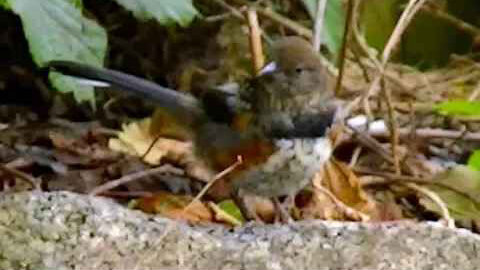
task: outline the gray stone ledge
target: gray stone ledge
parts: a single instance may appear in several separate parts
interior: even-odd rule
[[[91,197],[64,192],[48,193],[33,192],[4,195],[0,196],[0,269],[296,269],[478,269],[480,265],[480,237],[465,230],[451,230],[434,223],[426,224],[404,223],[378,224],[368,224],[314,221],[307,221],[289,225],[260,226],[253,224],[240,229],[230,230],[221,226],[192,226],[162,218],[150,216],[137,211],[129,210],[108,199]]]

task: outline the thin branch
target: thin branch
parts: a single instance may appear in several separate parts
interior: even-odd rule
[[[235,17],[241,20],[245,20],[245,18],[242,13],[242,12],[238,10],[234,7],[226,3],[225,1],[221,0],[212,0],[216,3],[233,14]]]
[[[0,164],[0,171],[1,171],[13,177],[23,180],[23,181],[28,183],[35,190],[41,190],[41,185],[40,187],[41,182],[40,180],[34,177],[16,169],[7,166],[3,164]]]
[[[378,67],[379,72],[373,81],[365,95],[363,99],[364,103],[365,113],[369,116],[371,116],[371,110],[369,110],[368,99],[378,91],[381,79],[384,75],[386,66],[394,49],[395,49],[399,42],[402,35],[409,24],[413,18],[420,8],[427,0],[409,0],[407,6],[400,17],[383,51],[380,63]],[[375,65],[378,62],[374,61]]]
[[[323,186],[322,187],[321,181],[313,181],[313,184],[314,188],[323,193],[336,205],[337,209],[341,212],[347,217],[353,220],[367,221],[371,218],[369,216],[347,205],[339,199],[328,189]],[[329,171],[327,168],[325,172],[325,173],[329,175]]]
[[[312,31],[306,27],[296,22],[269,9],[258,7],[256,7],[257,12],[261,15],[268,18],[277,23],[282,25],[296,33],[301,36],[305,37],[309,39],[312,39],[313,35]]]
[[[341,87],[344,74],[345,64],[346,53],[348,42],[350,30],[352,22],[354,7],[354,0],[348,0],[347,16],[346,19],[344,29],[342,45],[338,61],[339,67],[339,73],[336,84],[335,90],[335,94],[338,96],[340,92]]]
[[[398,175],[393,173],[381,172],[368,169],[360,167],[354,167],[352,170],[356,173],[377,176],[384,178],[382,179],[377,179],[361,180],[361,186],[385,185],[396,184],[403,184],[407,182],[425,185],[433,185],[447,189],[457,193],[467,198],[476,203],[480,203],[480,198],[473,196],[462,190],[453,184],[451,185],[442,182],[436,181],[434,179],[426,177],[418,177],[403,175]]]
[[[437,6],[432,3],[431,4],[423,6],[421,10],[431,14],[438,18],[443,20],[449,23],[458,29],[474,37],[480,36],[480,28],[476,27],[476,26],[466,22],[450,14],[445,12]]]
[[[389,123],[390,134],[392,155],[394,163],[395,170],[397,174],[401,174],[400,162],[397,149],[399,144],[398,133],[398,124],[396,120],[396,116],[395,111],[392,104],[392,100],[391,91],[385,87],[385,80],[383,77],[381,80],[381,84],[384,93],[387,106]]]
[[[315,18],[314,26],[313,45],[314,50],[318,52],[320,51],[321,42],[322,37],[323,29],[325,14],[326,7],[328,0],[318,0],[317,3],[317,8]]]
[[[405,183],[404,185],[424,195],[436,204],[440,209],[442,213],[443,218],[447,223],[447,227],[452,229],[455,228],[455,223],[453,219],[450,215],[448,208],[444,201],[434,192],[428,189],[429,188],[422,187],[412,183]]]
[[[152,175],[163,173],[171,173],[179,175],[183,174],[183,171],[174,167],[170,165],[162,165],[164,166],[149,169],[143,171],[137,172],[123,176],[121,178],[114,180],[108,182],[95,188],[89,192],[89,195],[97,195],[103,193],[121,185],[134,181],[139,180],[145,177]]]
[[[244,162],[241,156],[237,156],[237,161],[224,170],[214,176],[197,195],[183,210],[182,213],[183,213],[187,212],[192,205],[197,201],[199,201],[212,185],[218,180],[224,177],[230,173],[240,165]]]
[[[418,137],[423,138],[441,138],[456,139],[461,138],[465,141],[480,141],[480,132],[468,132],[453,130],[440,129],[426,128],[416,129],[414,134]],[[374,137],[386,137],[390,136],[390,132],[387,130],[378,130],[374,131],[369,131],[368,134]],[[411,129],[407,128],[401,128],[397,131],[400,137],[407,137],[411,133]]]
[[[262,48],[262,44],[261,35],[262,31],[259,25],[258,18],[257,14],[255,9],[249,8],[247,11],[247,17],[249,28],[249,32],[250,48],[252,57],[253,69],[255,75],[258,75],[261,70],[265,64],[265,59]]]

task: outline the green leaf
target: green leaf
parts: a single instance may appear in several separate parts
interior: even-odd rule
[[[227,200],[220,202],[218,205],[223,211],[242,223],[243,222],[245,222],[245,220],[240,210],[235,203],[231,200]]]
[[[7,0],[0,0],[0,7],[2,7],[6,9],[10,9],[10,5],[9,7]]]
[[[469,167],[475,170],[480,171],[480,150],[475,150],[470,156],[467,163]]]
[[[177,23],[185,27],[199,14],[193,5],[191,0],[120,0],[114,0],[126,9],[132,12],[136,18],[143,20],[156,19],[161,25],[167,25]]]
[[[93,21],[83,17],[81,9],[81,0],[6,0],[14,12],[20,16],[22,23],[24,32],[29,44],[30,51],[35,63],[40,66],[51,60],[69,60],[82,62],[97,66],[101,66],[106,52],[107,40],[105,30]],[[61,78],[58,74],[50,76],[51,81],[55,88],[67,92],[73,92],[78,101],[90,101],[93,105],[94,99],[93,87],[81,86],[71,79]]]
[[[322,38],[323,42],[334,56],[336,58],[338,57],[341,48],[344,29],[345,19],[345,13],[342,4],[342,0],[328,0],[325,15],[323,35]],[[317,6],[318,0],[302,0],[309,14],[314,21],[317,10]]]
[[[437,194],[447,206],[453,218],[457,220],[463,220],[480,219],[480,205],[479,203],[460,193],[438,186],[432,185],[428,187]],[[469,168],[471,167],[459,165],[444,173],[437,175],[433,180],[447,185],[454,186],[456,190],[460,190],[465,194],[467,194],[471,197],[476,198],[480,198],[480,172]],[[420,203],[428,209],[437,213],[441,214],[441,211],[438,206],[430,200],[421,198]]]
[[[468,101],[446,101],[448,102],[443,102],[438,104],[434,106],[434,108],[437,112],[437,113],[445,115],[455,115],[472,116],[476,116],[480,115],[480,102]]]

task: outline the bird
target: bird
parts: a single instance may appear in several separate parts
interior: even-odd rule
[[[202,97],[195,97],[187,93],[182,93],[135,76],[129,75],[121,72],[70,61],[52,61],[47,64],[48,68],[66,75],[101,82],[114,86],[118,89],[152,100],[191,132],[196,154],[215,172],[221,172],[236,162],[240,156],[243,162],[227,177],[233,184],[234,193],[250,194],[277,200],[281,196],[294,196],[309,184],[315,173],[319,171],[332,154],[332,145],[326,134],[338,111],[339,102],[328,83],[329,75],[317,52],[313,50],[309,42],[297,36],[280,37],[272,46],[273,62],[265,67],[258,76],[253,78],[241,93],[237,93],[231,103],[232,95],[214,91]],[[236,125],[246,115],[250,116],[246,124]],[[235,106],[240,103],[246,106]]]

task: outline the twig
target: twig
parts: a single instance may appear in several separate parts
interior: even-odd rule
[[[121,185],[144,178],[145,177],[161,173],[171,173],[179,175],[183,174],[182,170],[175,168],[170,165],[162,165],[164,166],[149,169],[143,171],[137,172],[123,176],[120,178],[108,182],[95,188],[89,192],[89,195],[97,195],[103,193]]]
[[[348,42],[351,25],[353,16],[352,14],[354,9],[354,5],[353,0],[348,0],[347,16],[346,19],[344,29],[342,45],[338,61],[339,68],[339,72],[336,84],[335,91],[335,95],[339,95],[342,84],[343,77],[344,75],[345,63],[346,53]]]
[[[441,129],[424,128],[420,129],[416,129],[414,134],[418,137],[423,138],[443,138],[454,139],[461,138],[466,141],[480,141],[480,132],[468,132],[464,133],[463,131],[449,130]],[[379,130],[375,131],[369,131],[368,134],[374,137],[385,137],[390,136],[390,132],[386,130]],[[397,131],[400,137],[406,137],[412,131],[408,128],[401,128]]]
[[[320,181],[315,181],[313,182],[314,188],[328,196],[332,202],[336,205],[337,209],[341,212],[347,217],[353,220],[367,221],[371,218],[369,216],[353,208],[352,208],[344,203],[334,195],[331,191],[326,188],[322,186]],[[326,170],[326,173],[328,173],[328,170]]]
[[[378,176],[384,179],[372,179],[366,180],[362,179],[360,183],[362,187],[363,186],[383,185],[398,184],[403,184],[407,182],[425,185],[433,185],[447,189],[457,193],[467,198],[476,203],[480,203],[480,198],[477,198],[456,187],[454,184],[450,185],[442,182],[436,181],[431,178],[423,177],[418,177],[403,175],[399,175],[391,173],[383,172],[376,171],[360,167],[355,167],[352,169],[355,173],[364,174]]]
[[[13,168],[11,168],[3,164],[0,164],[0,171],[2,171],[7,174],[22,180],[30,185],[35,190],[41,190],[41,186],[40,180],[32,176],[20,171]]]
[[[383,51],[380,63],[378,67],[379,72],[373,81],[369,88],[364,97],[364,101],[365,113],[370,116],[372,112],[369,110],[368,99],[373,95],[374,95],[379,88],[379,86],[381,79],[384,75],[386,66],[394,49],[395,49],[400,40],[403,33],[413,18],[413,17],[419,9],[427,0],[409,0],[407,6],[403,12],[392,33]]]
[[[387,149],[376,140],[369,135],[353,127],[349,127],[354,134],[356,139],[363,145],[379,155],[388,162],[392,164],[394,164],[391,153],[389,149]]]
[[[381,62],[384,67],[389,60],[392,53],[396,46],[399,42],[402,35],[409,24],[419,9],[427,0],[410,0],[398,21],[383,51],[382,56]]]
[[[480,94],[480,83],[477,83],[477,84],[471,94],[469,95],[468,100],[469,101],[473,101],[477,99]]]
[[[444,201],[434,192],[428,189],[429,188],[422,187],[412,183],[405,183],[404,185],[424,195],[436,204],[440,209],[442,213],[443,218],[447,223],[447,227],[452,229],[456,227],[454,221],[450,215],[448,208]]]
[[[102,193],[102,195],[107,197],[122,198],[141,197],[143,198],[148,197],[153,197],[154,195],[154,193],[147,191],[106,191]]]
[[[265,64],[265,59],[262,48],[262,44],[261,35],[262,31],[259,25],[258,21],[258,17],[255,9],[249,8],[247,11],[247,17],[249,28],[249,34],[250,48],[252,56],[253,70],[255,75],[258,75],[261,70]]]
[[[357,146],[354,150],[352,157],[349,163],[349,167],[351,168],[355,166],[358,161],[359,158],[363,148],[362,146]]]
[[[438,7],[431,3],[431,4],[423,6],[421,10],[431,14],[438,18],[443,20],[449,23],[458,29],[474,37],[480,36],[480,28],[476,27],[476,26],[466,22],[450,14],[445,12]]]
[[[328,0],[318,0],[317,3],[317,8],[315,16],[314,28],[313,41],[313,47],[315,51],[319,52],[320,50],[323,28],[326,7]]]
[[[245,18],[241,12],[234,7],[226,3],[225,1],[221,0],[212,0],[216,3],[233,14],[236,18],[243,20],[245,20]]]
[[[368,71],[366,66],[361,59],[360,55],[359,57],[359,53],[356,48],[352,48],[351,51],[355,62],[360,66],[364,80],[368,83],[372,82],[369,76]]]
[[[159,141],[161,137],[162,139],[162,135],[160,134],[155,137],[155,138],[150,144],[148,148],[143,154],[141,157],[142,160],[146,160],[145,159],[150,152],[158,141]]]
[[[382,86],[386,101],[389,121],[388,120],[391,137],[391,150],[394,163],[395,170],[397,174],[401,174],[400,163],[397,150],[399,142],[398,137],[398,124],[396,120],[396,115],[392,103],[391,91],[385,87],[385,80],[382,76],[381,82],[381,86]]]
[[[257,13],[268,18],[275,22],[284,26],[301,36],[305,37],[312,40],[313,34],[311,30],[296,22],[273,11],[269,9],[258,7],[256,7]]]
[[[192,205],[197,201],[199,201],[212,185],[218,180],[222,178],[233,171],[236,168],[243,163],[242,157],[238,155],[237,160],[237,161],[224,170],[214,176],[197,195],[183,210],[182,213],[183,213],[187,212]]]

